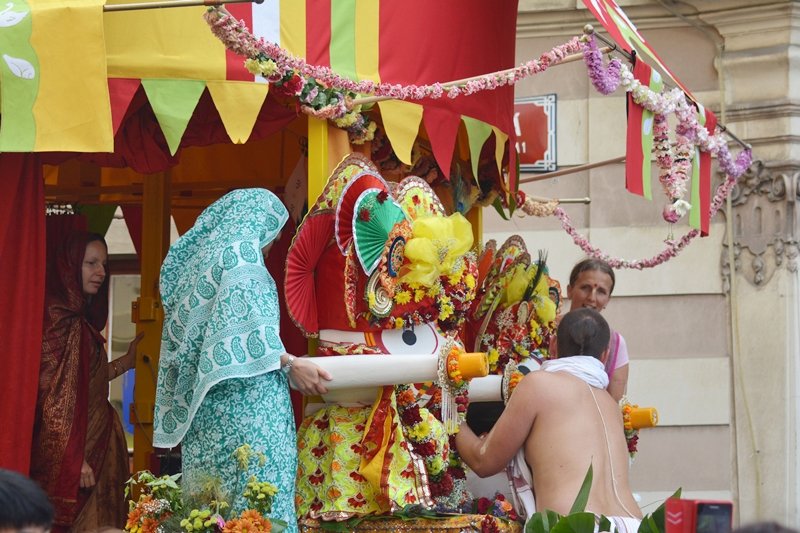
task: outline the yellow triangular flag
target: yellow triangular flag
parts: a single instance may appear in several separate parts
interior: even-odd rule
[[[495,156],[498,170],[502,175],[502,166],[503,158],[505,150],[505,146],[509,136],[497,128],[493,126],[492,129],[495,135]]]
[[[402,162],[408,165],[412,165],[411,153],[413,145],[417,137],[423,113],[423,106],[403,101],[388,100],[379,102],[379,106],[386,134],[398,158]]]
[[[251,134],[254,125],[268,92],[269,84],[239,81],[208,81],[207,86],[229,137],[234,144],[242,144],[246,142]]]

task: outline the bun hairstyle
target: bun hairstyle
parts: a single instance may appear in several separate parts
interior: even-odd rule
[[[559,325],[557,332],[558,356],[560,358],[578,355],[587,355],[600,359],[608,346],[610,338],[610,330],[606,321],[597,310],[587,308],[583,308],[566,313]]]

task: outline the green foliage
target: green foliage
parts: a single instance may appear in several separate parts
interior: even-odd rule
[[[585,511],[592,483],[593,471],[590,465],[581,487],[568,515],[563,516],[551,510],[537,511],[528,521],[525,528],[525,533],[594,533],[597,524],[599,531],[609,531],[611,527],[610,519],[602,515],[598,517],[591,513]],[[663,533],[665,529],[665,501],[651,514],[645,516],[642,521],[637,533]],[[678,489],[671,497],[679,499],[682,489]]]
[[[638,531],[640,533],[661,533],[665,531],[665,513],[666,499],[654,512],[644,517]],[[680,498],[682,490],[680,487],[670,498]]]
[[[590,464],[577,496],[570,510],[570,515],[577,513],[581,513],[585,511],[591,489],[593,478],[593,466]]]

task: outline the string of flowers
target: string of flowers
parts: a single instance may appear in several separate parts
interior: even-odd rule
[[[614,268],[624,268],[640,270],[657,266],[675,257],[695,238],[700,234],[699,230],[694,229],[688,232],[679,239],[667,239],[665,248],[657,254],[649,258],[634,260],[621,259],[609,255],[591,244],[586,237],[580,234],[573,225],[569,217],[559,206],[554,213],[559,219],[564,230],[572,237],[574,241],[588,256],[605,261]],[[751,150],[743,150],[734,161],[727,149],[719,151],[718,162],[720,167],[726,175],[726,179],[718,187],[711,203],[710,212],[711,218],[717,213],[744,170],[750,166],[751,160]]]
[[[246,58],[245,66],[250,73],[262,76],[282,94],[299,98],[301,111],[314,117],[331,120],[339,127],[347,130],[352,143],[359,144],[373,139],[377,125],[363,114],[361,105],[353,103],[353,99],[360,94],[404,100],[437,99],[445,97],[454,98],[517,83],[521,80],[542,72],[571,54],[579,52],[581,48],[579,36],[542,54],[538,59],[526,62],[515,68],[475,77],[459,83],[438,82],[424,85],[406,85],[376,82],[369,80],[356,81],[340,76],[328,67],[310,65],[301,58],[295,57],[275,43],[254,37],[243,21],[238,21],[226,11],[213,7],[207,10],[205,18],[213,33],[231,51]]]
[[[630,458],[634,459],[638,449],[638,429],[634,429],[632,424],[631,415],[633,409],[638,407],[638,405],[632,405],[624,396],[620,402],[622,412],[624,431],[628,450]]]

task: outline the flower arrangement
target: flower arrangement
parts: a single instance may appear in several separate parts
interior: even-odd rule
[[[513,508],[512,504],[505,497],[502,493],[497,492],[493,499],[483,497],[476,499],[473,503],[472,512],[484,515],[490,515],[495,517],[513,521],[521,519],[518,514]]]
[[[638,450],[638,429],[634,429],[631,420],[631,412],[639,405],[632,405],[624,396],[620,401],[620,406],[622,412],[625,436],[629,454],[631,459],[635,458],[635,456]]]
[[[189,533],[279,532],[286,528],[286,523],[266,516],[271,512],[273,499],[278,490],[274,485],[251,478],[242,492],[249,508],[231,515],[229,504],[219,492],[214,479],[209,481],[202,494],[185,495],[179,483],[181,474],[157,476],[148,471],[140,471],[128,480],[126,488],[126,497],[135,485],[142,490],[137,501],[131,501],[125,530],[134,533],[157,533],[178,531]],[[247,444],[237,449],[233,455],[245,472],[250,458],[262,458],[263,454],[254,453]]]

